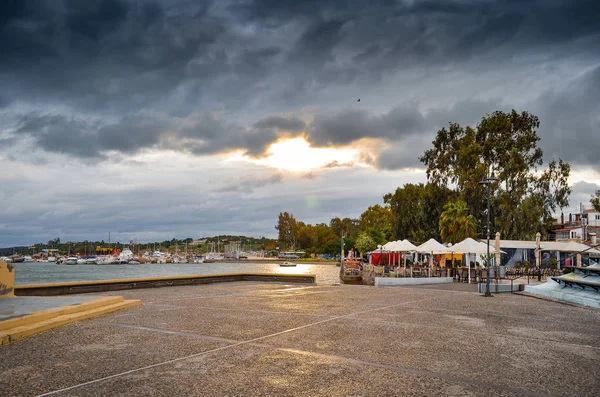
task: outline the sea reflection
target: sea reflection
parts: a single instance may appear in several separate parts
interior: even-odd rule
[[[318,284],[339,284],[339,269],[333,264],[298,264],[294,267],[282,267],[279,262],[224,262],[222,263],[198,264],[151,264],[129,265],[61,265],[42,263],[16,263],[15,283],[18,285],[78,281],[170,276],[245,272],[291,274],[316,274]]]

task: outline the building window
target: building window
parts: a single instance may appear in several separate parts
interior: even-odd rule
[[[600,215],[595,215],[595,219],[598,220],[600,220]]]
[[[572,231],[571,234],[571,238],[576,238],[576,232]]]

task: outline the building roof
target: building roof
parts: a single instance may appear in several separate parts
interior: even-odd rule
[[[577,229],[581,229],[583,227],[579,226],[574,226],[572,227],[568,227],[557,229],[552,230],[555,232],[569,231]]]

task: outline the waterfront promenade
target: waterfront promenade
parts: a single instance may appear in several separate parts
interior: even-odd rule
[[[142,299],[142,305],[95,319],[65,326],[0,348],[0,395],[23,396],[45,394],[64,396],[186,396],[263,396],[267,395],[338,396],[595,396],[600,386],[600,311],[512,294],[499,294],[489,299],[476,293],[445,288],[379,288],[344,285],[318,285],[247,282],[118,291],[127,299]]]

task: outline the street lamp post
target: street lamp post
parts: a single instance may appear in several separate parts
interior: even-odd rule
[[[491,177],[485,176],[479,184],[487,185],[487,251],[486,264],[487,270],[486,285],[486,289],[484,297],[491,297],[492,295],[490,291],[490,254],[489,250],[490,236],[490,198],[491,184],[499,180],[495,176],[493,171]]]

